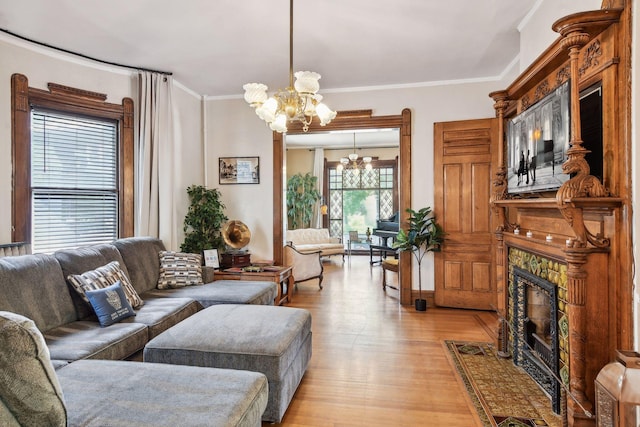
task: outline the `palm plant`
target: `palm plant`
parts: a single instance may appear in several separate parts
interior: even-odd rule
[[[422,296],[421,263],[427,253],[439,251],[444,240],[444,232],[441,226],[437,223],[430,207],[425,207],[417,211],[410,208],[405,210],[410,215],[408,219],[409,226],[407,230],[400,229],[393,247],[402,251],[411,251],[413,254],[418,264],[419,278],[419,296],[420,304],[424,304]],[[415,300],[417,310],[419,306],[418,300]]]

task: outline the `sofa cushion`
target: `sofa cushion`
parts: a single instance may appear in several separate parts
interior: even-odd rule
[[[57,371],[66,398],[70,426],[105,426],[118,427],[141,426],[167,427],[180,426],[226,426],[253,427],[261,425],[261,417],[266,408],[268,396],[268,385],[266,377],[259,373],[246,371],[135,362],[82,360],[70,364]]]
[[[212,305],[223,304],[242,304],[273,305],[277,294],[277,285],[273,282],[231,280],[219,280],[199,286],[192,286],[180,288],[163,290],[153,289],[141,295],[146,299],[150,297],[161,298],[171,297],[190,298],[197,301],[203,307],[208,307]]]
[[[202,259],[201,255],[197,254],[168,251],[160,251],[158,255],[159,259],[160,269],[157,287],[159,289],[178,288],[191,285],[199,285],[203,284],[202,271]]]
[[[143,324],[122,322],[114,324],[107,328],[103,328],[95,321],[77,321],[47,331],[44,335],[52,359],[71,362],[82,359],[104,359],[117,360],[124,359],[142,349],[148,340],[147,326]]]
[[[128,278],[128,273],[120,253],[114,245],[110,244],[98,244],[72,249],[67,249],[56,251],[53,255],[58,261],[62,269],[63,277],[66,278],[70,275],[79,275],[85,272],[96,269],[113,261],[119,261],[120,267]],[[78,314],[78,319],[84,319],[94,316],[94,311],[86,300],[82,298],[80,294],[75,291],[69,282],[70,293]]]
[[[148,339],[151,339],[167,329],[201,310],[201,304],[190,298],[157,298],[145,294],[145,305],[136,310],[136,316],[125,319],[121,322],[144,324],[148,329]]]
[[[69,290],[58,261],[51,255],[38,254],[0,258],[0,310],[18,313],[34,321],[39,330],[43,332],[78,319]]]
[[[119,261],[113,261],[104,266],[96,268],[95,270],[87,271],[79,275],[71,274],[67,278],[77,292],[88,302],[90,302],[85,294],[85,291],[101,289],[114,284],[120,282],[128,301],[133,308],[140,307],[144,303],[121,268]]]
[[[13,425],[15,420],[18,425],[31,426],[66,426],[67,418],[64,399],[58,379],[51,363],[48,350],[41,333],[36,327],[33,321],[17,314],[6,312],[0,312],[0,400],[4,404],[0,408],[0,422],[4,425]]]
[[[159,275],[159,265],[158,252],[166,250],[162,241],[156,238],[148,237],[132,237],[115,240],[113,243],[120,253],[125,263],[133,286],[139,294],[141,294],[152,289],[156,288]]]
[[[106,327],[126,318],[137,315],[129,303],[126,297],[119,281],[114,284],[101,289],[85,291],[85,294],[95,311],[101,326]]]

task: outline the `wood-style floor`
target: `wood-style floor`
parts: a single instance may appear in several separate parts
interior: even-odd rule
[[[416,312],[413,307],[401,307],[398,302],[398,292],[394,290],[381,291],[381,266],[370,266],[368,256],[355,256],[343,265],[337,256],[325,264],[324,290],[318,290],[317,280],[299,284],[290,306],[308,309],[312,313],[313,353],[309,367],[280,425],[289,426],[473,426],[479,425],[462,386],[445,354],[442,340],[494,341],[497,322],[494,313],[429,307],[426,312]],[[387,272],[388,278],[397,283],[396,274]]]

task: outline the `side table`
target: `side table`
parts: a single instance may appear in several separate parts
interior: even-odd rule
[[[292,301],[293,287],[294,286],[292,272],[292,267],[284,266],[269,266],[267,270],[259,272],[253,272],[243,271],[239,268],[233,268],[214,272],[214,280],[238,280],[261,281],[270,281],[278,284],[278,293],[274,305],[281,305]]]

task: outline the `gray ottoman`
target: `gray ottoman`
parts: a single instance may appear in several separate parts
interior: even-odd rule
[[[144,362],[151,362],[245,370],[264,373],[268,380],[269,394],[267,407],[261,419],[271,422],[280,422],[307,368],[312,351],[311,315],[307,310],[287,307],[247,305],[225,305],[213,305],[201,311],[170,328],[147,343],[144,350]]]

